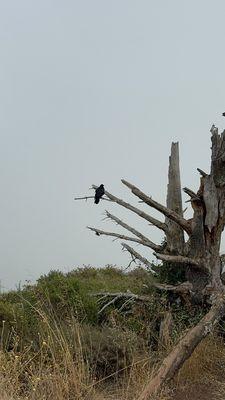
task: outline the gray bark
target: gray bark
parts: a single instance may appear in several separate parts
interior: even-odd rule
[[[201,175],[199,189],[197,193],[185,187],[184,192],[189,195],[193,213],[191,220],[186,220],[183,216],[182,209],[178,146],[177,142],[172,144],[169,168],[169,178],[167,198],[167,207],[163,206],[144,193],[137,187],[127,181],[121,180],[132,192],[136,196],[150,206],[162,213],[166,218],[164,223],[153,218],[147,214],[107,192],[105,193],[108,198],[120,205],[134,212],[141,217],[147,220],[166,233],[167,242],[155,256],[166,262],[174,263],[178,268],[185,267],[186,275],[186,282],[182,291],[190,298],[186,301],[213,304],[211,309],[196,326],[191,329],[166,358],[156,373],[155,377],[150,381],[138,400],[146,400],[150,398],[151,394],[158,390],[160,386],[173,376],[208,332],[212,330],[213,326],[225,312],[225,287],[221,279],[222,264],[219,252],[222,233],[225,225],[225,131],[220,134],[214,124],[211,129],[212,150],[210,175],[199,169]],[[132,256],[138,259],[151,269],[151,263],[127,244],[123,244],[124,248],[129,251]],[[174,286],[170,285],[164,286],[164,290],[170,290],[177,291],[181,289],[180,285]],[[188,240],[184,244],[184,232],[188,233]]]
[[[183,212],[181,190],[180,172],[179,163],[179,146],[178,142],[176,143],[172,143],[171,148],[171,154],[169,158],[168,184],[167,189],[167,208],[168,208],[174,211],[182,217],[183,217]],[[184,232],[180,225],[171,220],[170,218],[166,217],[165,222],[168,228],[166,234],[167,244],[167,250],[173,254],[183,254],[184,246]]]

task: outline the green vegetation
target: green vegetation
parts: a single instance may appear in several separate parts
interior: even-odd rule
[[[153,277],[149,271],[139,268],[128,272],[109,266],[102,269],[88,267],[75,270],[66,274],[59,271],[52,271],[47,275],[41,276],[35,285],[26,285],[16,291],[11,291],[0,296],[0,375],[1,381],[0,390],[7,394],[6,400],[17,399],[48,399],[91,399],[102,400],[107,397],[109,388],[119,391],[121,399],[134,399],[140,388],[145,382],[155,364],[160,361],[179,336],[182,331],[199,320],[203,312],[201,308],[188,308],[175,298],[171,299],[169,295],[154,289],[152,285]],[[159,338],[160,324],[166,312],[173,309],[173,328],[170,343],[166,348],[161,345]],[[103,306],[111,300],[101,295],[100,299],[94,295],[99,292],[122,293],[134,293],[141,296],[148,296],[148,301],[126,302],[124,298],[119,298],[103,310]],[[161,280],[164,268],[156,279]],[[102,394],[107,389],[107,396]]]
[[[92,295],[100,291],[112,292],[123,292],[130,291],[137,294],[146,293],[146,286],[149,293],[150,291],[151,274],[140,268],[128,273],[121,272],[122,270],[109,266],[103,269],[97,269],[89,267],[75,270],[66,274],[59,271],[52,271],[48,274],[40,277],[35,285],[27,285],[22,289],[3,294],[0,296],[0,326],[4,331],[4,341],[7,335],[12,328],[20,336],[28,340],[32,340],[36,337],[39,330],[40,317],[42,313],[56,319],[61,323],[65,323],[71,316],[80,322],[90,325],[102,325],[105,315],[98,316],[99,308],[96,297]],[[131,324],[132,317],[127,324]]]

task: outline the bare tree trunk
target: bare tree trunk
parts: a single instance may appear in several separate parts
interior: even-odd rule
[[[161,387],[161,385],[174,376],[174,375],[192,353],[196,347],[207,334],[211,331],[213,326],[221,316],[225,314],[225,289],[221,279],[221,260],[219,254],[221,235],[224,228],[225,218],[225,131],[220,136],[217,129],[213,126],[211,130],[212,136],[212,147],[211,170],[210,175],[201,172],[202,175],[199,190],[197,194],[185,187],[185,191],[191,198],[191,202],[194,212],[192,222],[192,231],[186,244],[182,255],[196,262],[188,264],[186,272],[186,278],[188,282],[192,284],[192,300],[201,302],[208,301],[213,299],[213,305],[211,309],[196,326],[189,330],[163,362],[156,374],[146,387],[138,400],[146,400]],[[200,268],[193,268],[197,261]],[[170,191],[170,185],[168,185],[168,198]],[[164,255],[161,259],[168,257]],[[205,266],[201,269],[201,264]]]
[[[168,186],[167,187],[167,207],[177,213],[183,217],[182,201],[181,190],[180,171],[179,166],[179,146],[178,142],[176,143],[172,143],[171,148],[171,154],[169,158]],[[174,254],[182,254],[184,249],[184,233],[182,228],[177,224],[166,217],[165,222],[168,228],[166,232],[167,247],[168,251]]]

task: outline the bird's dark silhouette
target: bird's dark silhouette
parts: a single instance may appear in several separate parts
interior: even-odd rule
[[[225,112],[223,112],[222,115],[223,116],[225,117]]]
[[[104,194],[105,193],[104,186],[102,183],[96,190],[95,193],[95,204],[98,204],[100,199]]]

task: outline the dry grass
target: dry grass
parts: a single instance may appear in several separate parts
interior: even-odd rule
[[[141,356],[134,351],[133,359],[130,364],[125,364],[120,370],[102,378],[96,378],[96,369],[90,365],[88,360],[93,358],[87,352],[98,352],[95,345],[92,349],[91,340],[97,335],[93,327],[87,335],[87,326],[78,323],[73,316],[63,325],[52,315],[47,315],[40,309],[36,310],[40,320],[38,336],[38,343],[31,342],[23,345],[21,351],[21,339],[14,334],[13,339],[13,348],[7,352],[1,345],[0,356],[0,400],[70,400],[86,400],[121,399],[126,400],[135,399],[151,372],[151,366],[149,362],[149,356],[143,352]],[[89,336],[90,343],[84,345],[84,339]]]
[[[87,352],[96,351],[96,347],[84,346],[84,337],[88,335],[82,324],[78,323],[72,316],[64,326],[52,315],[46,315],[41,309],[37,309],[40,321],[40,330],[38,334],[38,343],[27,343],[22,346],[22,350],[18,351],[22,339],[13,334],[13,348],[7,353],[1,343],[0,358],[0,400],[79,400],[136,400],[153,373],[156,362],[163,357],[163,352],[159,353],[149,354],[149,350],[143,348],[141,353],[134,348],[132,360],[124,365],[118,373],[114,372],[106,377],[96,377],[96,370],[89,363],[89,358]],[[209,398],[220,400],[225,399],[225,346],[222,339],[210,336],[201,343],[190,358],[185,364],[171,385],[155,397],[159,400],[167,400],[171,399],[182,400],[186,399],[197,400],[205,400]],[[90,344],[94,337],[93,331],[89,330]]]
[[[172,392],[174,392],[173,397],[171,394],[171,399],[182,400],[196,400],[198,399],[203,400],[210,399],[221,400],[225,398],[225,347],[224,340],[215,335],[206,337],[199,345],[188,360],[185,363],[170,386]]]

